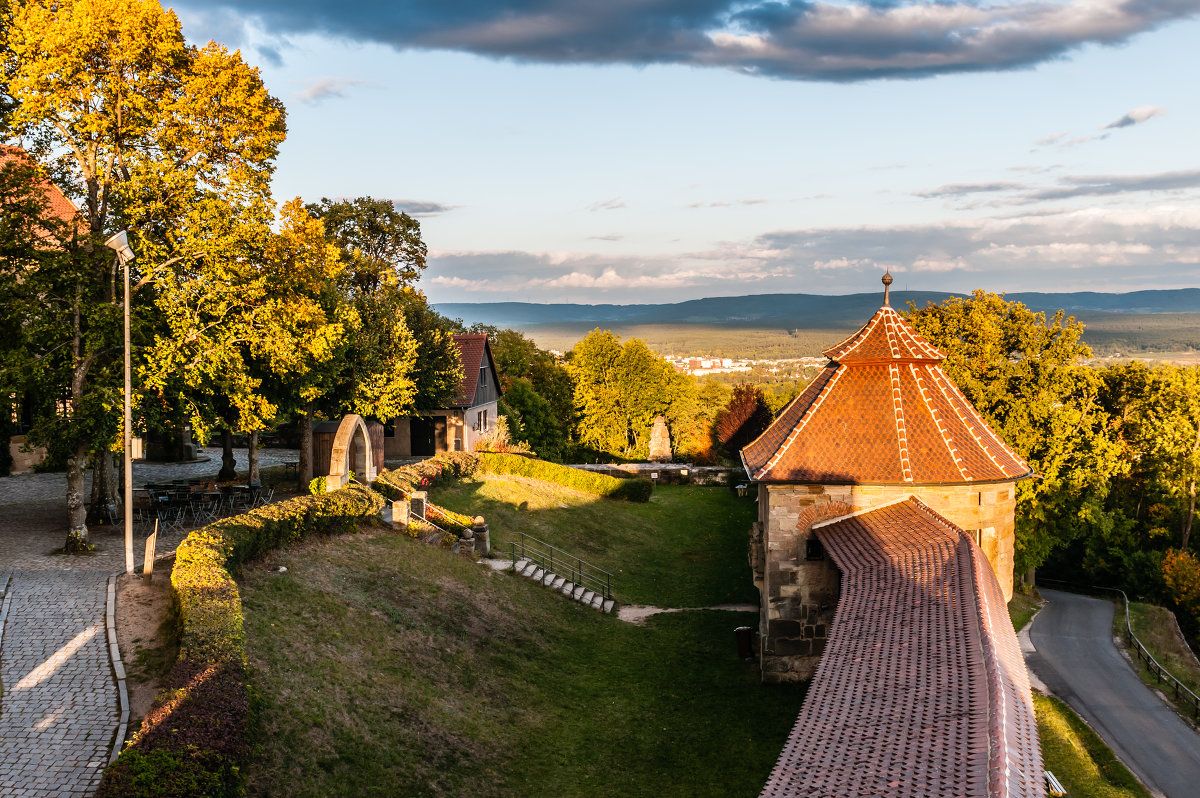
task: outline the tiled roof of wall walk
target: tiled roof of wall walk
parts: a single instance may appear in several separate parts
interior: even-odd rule
[[[42,181],[41,186],[45,192],[45,197],[51,213],[63,221],[70,222],[75,220],[78,211],[76,207],[58,186],[48,181]],[[30,165],[36,165],[23,149],[14,146],[0,145],[0,169],[9,163],[24,163]]]
[[[453,338],[460,352],[460,360],[463,371],[463,378],[459,388],[458,393],[451,406],[455,407],[464,408],[472,406],[478,385],[479,371],[484,362],[485,355],[488,351],[486,334],[455,334]],[[492,365],[489,355],[488,366]]]
[[[825,353],[832,361],[782,413],[762,435],[742,450],[742,461],[751,480],[770,482],[864,483],[940,483],[1016,479],[1029,475],[1030,467],[997,436],[941,369],[943,354],[922,337],[892,308],[885,305],[854,335]]]
[[[762,797],[803,796],[807,798],[1029,798],[1045,796],[1044,774],[1028,676],[1000,589],[982,552],[965,533],[914,498],[816,526],[816,533],[843,574],[841,594],[824,653],[796,723],[762,793]]]

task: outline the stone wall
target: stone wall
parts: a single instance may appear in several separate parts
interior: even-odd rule
[[[997,577],[1006,601],[1012,597],[1013,577],[1015,491],[1012,482],[939,486],[806,485],[759,484],[759,518],[750,534],[750,560],[761,596],[760,625],[760,656],[764,681],[787,681],[811,678],[822,653],[839,596],[840,574],[812,535],[813,523],[916,496],[938,513],[974,535]]]

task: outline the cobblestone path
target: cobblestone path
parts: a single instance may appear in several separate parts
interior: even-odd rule
[[[12,571],[5,594],[0,651],[0,676],[4,691],[0,701],[0,794],[14,798],[38,796],[87,796],[95,792],[108,759],[119,719],[118,698],[108,653],[105,623],[106,573],[95,570],[40,569]]]
[[[105,622],[107,577],[124,569],[123,529],[102,526],[90,528],[94,554],[69,558],[51,554],[66,540],[65,475],[52,473],[0,478],[0,683],[0,798],[24,798],[93,795],[107,763],[119,722],[118,693],[108,652]],[[135,464],[134,484],[192,477],[212,477],[220,467],[219,454],[210,461],[190,464]],[[295,450],[260,450],[261,466],[296,460]],[[175,549],[187,530],[158,538],[160,554]],[[238,469],[246,471],[246,450],[235,450]],[[135,551],[140,558],[145,532],[135,530]]]

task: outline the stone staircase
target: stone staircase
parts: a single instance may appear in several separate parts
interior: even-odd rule
[[[563,595],[605,613],[611,612],[616,602],[611,598],[605,598],[602,594],[554,573],[546,570],[536,562],[528,559],[519,559],[513,566],[513,570],[520,575],[541,583],[548,588],[561,591]]]

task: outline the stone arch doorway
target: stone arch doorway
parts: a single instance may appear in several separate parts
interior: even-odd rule
[[[364,419],[358,415],[345,415],[340,423],[332,444],[330,456],[329,472],[326,478],[326,491],[332,491],[341,488],[349,481],[349,475],[352,471],[358,481],[370,484],[376,477],[371,440]]]

